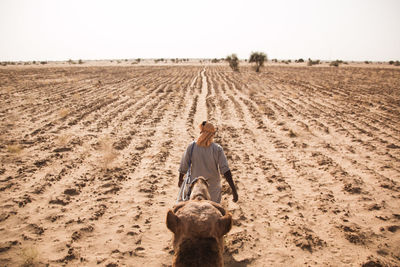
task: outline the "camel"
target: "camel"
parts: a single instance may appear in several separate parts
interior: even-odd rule
[[[201,176],[200,176],[191,184],[190,189],[191,193],[190,196],[190,200],[211,200],[211,198],[208,189],[209,184],[205,178]]]
[[[185,202],[181,202],[168,211],[166,222],[168,229],[172,231],[174,235],[173,241],[174,253],[173,267],[201,266],[220,267],[224,266],[223,259],[223,236],[229,232],[232,226],[232,217],[230,213],[225,211],[223,207],[217,203],[211,201],[208,191],[208,184],[204,178],[199,178],[192,186],[192,191],[191,198]]]

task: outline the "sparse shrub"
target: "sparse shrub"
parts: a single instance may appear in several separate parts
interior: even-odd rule
[[[330,66],[339,67],[339,62],[335,61],[332,61],[330,64]]]
[[[83,64],[84,63],[80,58],[78,62],[79,64]]]
[[[36,248],[34,247],[29,247],[22,249],[22,250],[20,254],[21,260],[21,267],[29,267],[36,266],[38,263],[38,256],[39,254]]]
[[[211,62],[214,63],[218,63],[220,61],[216,58],[214,58],[214,60],[213,58]]]
[[[71,59],[69,59],[68,62],[70,64],[75,64],[75,62]]]
[[[337,59],[336,61],[332,61],[330,64],[330,66],[338,67],[340,63]]]
[[[98,143],[100,144],[101,160],[101,167],[104,169],[106,169],[110,167],[110,166],[117,157],[118,155],[118,153],[114,150],[111,139],[109,137],[105,137]]]
[[[79,101],[81,98],[80,94],[77,92],[72,95],[72,99],[75,101]]]
[[[140,57],[139,59],[138,57],[136,60],[137,63],[140,63],[141,61]]]
[[[162,62],[165,60],[162,58],[159,59],[155,59],[154,62],[157,63],[161,61]]]
[[[239,71],[239,60],[236,54],[232,54],[226,57],[226,61],[228,61],[229,65],[233,71]]]
[[[22,63],[18,63],[10,61],[2,61],[4,62],[0,62],[1,67],[2,66],[13,65],[19,65]]]
[[[314,60],[314,61],[309,58],[308,61],[307,65],[310,66],[316,65],[320,64],[320,60]]]
[[[43,65],[47,64],[47,61],[42,61],[39,63]]]
[[[297,60],[294,61],[297,63],[302,63],[305,61],[301,58]]]
[[[62,146],[62,147],[67,145],[70,140],[72,136],[69,134],[66,134],[58,136],[57,140],[56,141],[57,145]]]
[[[272,62],[277,63],[279,61],[276,59],[272,59]]]
[[[68,115],[70,112],[71,111],[67,108],[63,108],[59,111],[59,115],[61,119],[63,119],[68,116]]]
[[[6,148],[8,152],[9,153],[14,155],[18,155],[21,154],[22,150],[22,147],[20,145],[16,144],[17,145],[8,145]]]
[[[255,67],[256,72],[259,72],[261,67],[264,65],[264,61],[268,61],[267,56],[265,53],[261,52],[252,52],[249,59],[249,63],[253,63],[254,62],[256,64]]]
[[[340,60],[334,60],[336,61],[332,61],[330,64],[330,66],[338,67],[340,64],[349,64],[347,62]]]
[[[398,61],[391,61],[393,60],[389,61],[389,64],[392,65],[396,66],[400,66],[400,62]]]

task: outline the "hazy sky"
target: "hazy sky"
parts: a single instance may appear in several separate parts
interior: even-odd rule
[[[224,57],[234,52],[241,58],[247,58],[253,50],[267,53],[269,59],[294,59],[298,58],[358,60],[400,60],[400,0],[289,0],[285,1],[249,0],[238,1],[232,0],[130,0],[0,0],[0,61],[17,60],[58,60],[77,59],[176,58]]]

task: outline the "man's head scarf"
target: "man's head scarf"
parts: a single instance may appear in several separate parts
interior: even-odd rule
[[[215,127],[210,123],[205,121],[199,125],[200,131],[200,135],[197,140],[197,145],[201,147],[209,147],[213,141],[213,137],[214,137],[216,131]]]

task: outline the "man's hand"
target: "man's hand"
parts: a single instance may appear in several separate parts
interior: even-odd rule
[[[238,200],[238,194],[235,192],[233,192],[233,202],[237,202]]]
[[[178,186],[180,188],[183,182],[183,180],[184,174],[180,173],[179,172]]]
[[[233,198],[233,202],[237,202],[238,200],[238,196],[236,188],[232,178],[232,175],[230,170],[228,170],[224,175],[226,179],[232,190]]]

